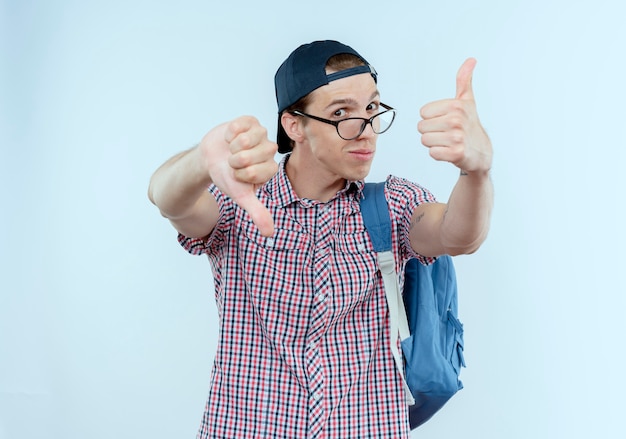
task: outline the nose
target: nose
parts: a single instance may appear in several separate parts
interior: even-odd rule
[[[361,133],[358,137],[359,139],[364,138],[372,138],[378,136],[373,130],[372,121],[364,121],[364,125],[365,125]]]

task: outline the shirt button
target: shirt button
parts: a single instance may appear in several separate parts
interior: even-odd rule
[[[321,400],[323,395],[322,394],[321,392],[318,392],[313,395],[314,400],[317,401]]]
[[[267,238],[266,243],[267,246],[272,247],[274,246],[274,239],[272,238]]]

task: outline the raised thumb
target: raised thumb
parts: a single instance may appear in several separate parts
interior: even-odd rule
[[[473,100],[474,96],[472,86],[472,81],[473,71],[477,63],[476,59],[472,58],[468,58],[459,69],[457,74],[456,81],[456,99],[464,99]]]

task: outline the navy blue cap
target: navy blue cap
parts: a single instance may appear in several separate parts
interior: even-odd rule
[[[282,128],[280,117],[283,111],[316,89],[327,84],[331,81],[362,73],[370,73],[376,82],[377,73],[362,56],[350,47],[336,41],[327,40],[325,41],[318,41],[302,45],[292,52],[279,68],[275,76],[275,89],[279,115],[277,140],[279,153],[285,153],[291,151],[290,140]],[[326,64],[331,57],[340,54],[352,54],[362,60],[365,65],[350,68],[326,75]]]

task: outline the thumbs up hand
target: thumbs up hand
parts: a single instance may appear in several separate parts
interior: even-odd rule
[[[454,99],[447,99],[433,102],[423,106],[420,112],[422,119],[418,124],[418,130],[422,135],[422,144],[429,148],[429,153],[435,160],[451,162],[465,173],[480,172],[486,172],[491,168],[492,158],[492,148],[491,143],[479,120],[476,108],[472,86],[472,74],[477,61],[470,57],[463,64],[458,71],[456,79],[456,95]]]

